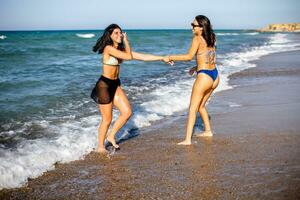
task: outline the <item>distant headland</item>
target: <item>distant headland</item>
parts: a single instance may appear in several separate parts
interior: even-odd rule
[[[260,29],[256,31],[265,32],[300,32],[300,23],[284,23],[280,24],[271,24],[261,29]]]

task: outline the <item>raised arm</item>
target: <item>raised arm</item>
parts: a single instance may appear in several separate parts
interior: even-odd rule
[[[198,48],[200,43],[200,39],[198,37],[194,37],[192,41],[192,44],[190,48],[188,53],[187,54],[173,55],[169,55],[168,58],[169,60],[176,61],[188,61],[192,60],[197,51]]]
[[[123,34],[124,38],[123,38],[125,45],[125,51],[121,51],[113,47],[108,45],[108,46],[105,47],[104,52],[117,58],[124,60],[131,60],[133,58],[130,45],[126,35],[125,33]]]
[[[163,60],[163,56],[156,56],[151,54],[147,54],[135,52],[132,52],[132,55],[133,59],[137,60],[148,61],[154,61]]]

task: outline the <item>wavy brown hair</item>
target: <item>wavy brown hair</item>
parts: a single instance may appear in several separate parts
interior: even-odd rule
[[[110,24],[104,31],[102,36],[98,39],[96,43],[93,47],[93,51],[96,52],[98,52],[98,54],[102,54],[104,49],[107,45],[113,45],[113,42],[110,36],[112,36],[111,35],[115,29],[120,29],[122,33],[122,29],[116,24]],[[123,40],[122,42],[118,44],[118,49],[122,51],[124,51],[125,50]]]
[[[216,45],[216,36],[212,28],[210,21],[206,16],[202,15],[199,15],[195,17],[195,18],[200,26],[201,27],[203,28],[202,35],[206,42],[208,47],[215,47]]]

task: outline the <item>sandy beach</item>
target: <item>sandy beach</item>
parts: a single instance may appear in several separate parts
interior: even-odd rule
[[[139,136],[123,141],[120,145],[122,149],[109,156],[102,156],[92,152],[83,159],[65,164],[57,164],[54,170],[47,172],[35,179],[29,180],[26,186],[16,189],[3,189],[0,193],[0,199],[300,199],[300,90],[300,51],[294,51],[268,55],[255,62],[258,67],[245,70],[230,76],[230,83],[235,88],[214,94],[207,109],[211,111],[211,121],[215,134],[212,138],[201,138],[193,137],[193,146],[177,146],[176,143],[182,140],[185,134],[186,111],[177,115],[156,123],[150,128],[141,129]]]

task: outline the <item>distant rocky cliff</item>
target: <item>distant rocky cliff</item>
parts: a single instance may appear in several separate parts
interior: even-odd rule
[[[300,32],[300,23],[290,23],[286,24],[271,24],[263,28],[258,30],[258,31],[263,32]]]

